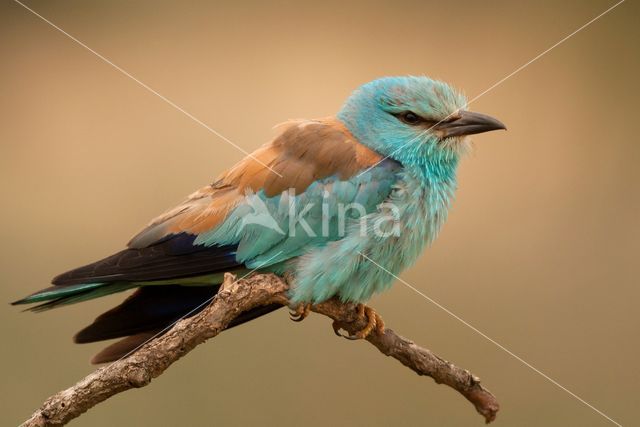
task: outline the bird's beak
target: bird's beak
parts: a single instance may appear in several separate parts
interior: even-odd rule
[[[434,126],[434,130],[439,131],[442,138],[475,134],[502,129],[506,130],[506,126],[498,120],[490,116],[475,112],[460,110],[448,120],[442,122]]]

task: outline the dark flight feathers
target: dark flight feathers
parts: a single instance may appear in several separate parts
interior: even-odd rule
[[[235,246],[194,246],[193,242],[196,236],[185,234],[174,235],[148,247],[140,248],[129,248],[101,260],[72,270],[57,276],[52,281],[53,285],[61,286],[88,283],[123,281],[131,282],[161,280],[180,278],[230,270],[240,266],[235,259]]]

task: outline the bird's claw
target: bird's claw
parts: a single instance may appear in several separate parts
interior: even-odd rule
[[[311,310],[311,304],[300,304],[294,311],[290,311],[290,318],[291,320],[296,322],[300,322],[306,318],[309,314]]]
[[[340,331],[341,327],[338,321],[334,320],[332,323],[332,327],[335,334],[336,335],[339,337],[346,337]]]
[[[379,314],[374,309],[363,304],[358,304],[357,308],[358,316],[361,319],[367,321],[367,325],[362,329],[353,334],[349,335],[342,334],[340,331],[341,327],[337,321],[334,321],[332,325],[335,335],[351,340],[365,339],[374,331],[380,335],[384,334],[385,323]]]

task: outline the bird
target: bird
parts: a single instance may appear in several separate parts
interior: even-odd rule
[[[358,313],[366,322],[366,327],[347,338],[362,339],[373,333],[384,333],[384,320],[365,302],[392,285],[394,277],[415,262],[424,249],[433,242],[446,219],[457,186],[456,175],[461,158],[470,150],[470,135],[506,128],[504,124],[491,116],[467,110],[465,95],[445,82],[422,76],[382,77],[364,84],[352,92],[336,115],[318,119],[290,120],[276,127],[278,135],[218,176],[212,183],[192,193],[182,203],[159,216],[133,237],[123,250],[105,258],[54,277],[52,285],[11,304],[36,304],[27,310],[39,312],[132,289],[136,289],[121,304],[103,313],[74,336],[74,342],[85,343],[121,338],[93,357],[92,363],[107,363],[128,355],[182,317],[195,315],[219,291],[225,272],[244,274],[268,272],[287,277],[293,320],[299,321],[308,316],[311,306],[333,298],[356,304]],[[241,313],[229,326],[236,326],[283,307],[276,303]]]

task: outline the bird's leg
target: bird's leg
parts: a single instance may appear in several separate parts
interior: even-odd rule
[[[304,304],[300,304],[294,311],[290,311],[290,319],[296,322],[299,322],[305,319],[309,314],[310,313],[312,304],[311,303],[308,303]]]
[[[300,322],[306,318],[310,314],[312,303],[301,303],[295,309],[289,308],[293,311],[290,311],[290,319],[296,322]],[[289,287],[292,287],[295,280],[295,276],[289,272],[284,272],[283,276]]]
[[[340,326],[335,320],[332,324],[335,334],[351,340],[365,339],[374,331],[378,334],[383,335],[385,326],[383,319],[374,309],[363,304],[358,304],[356,308],[359,318],[367,321],[367,325],[362,329],[351,335],[344,335],[339,332]]]

